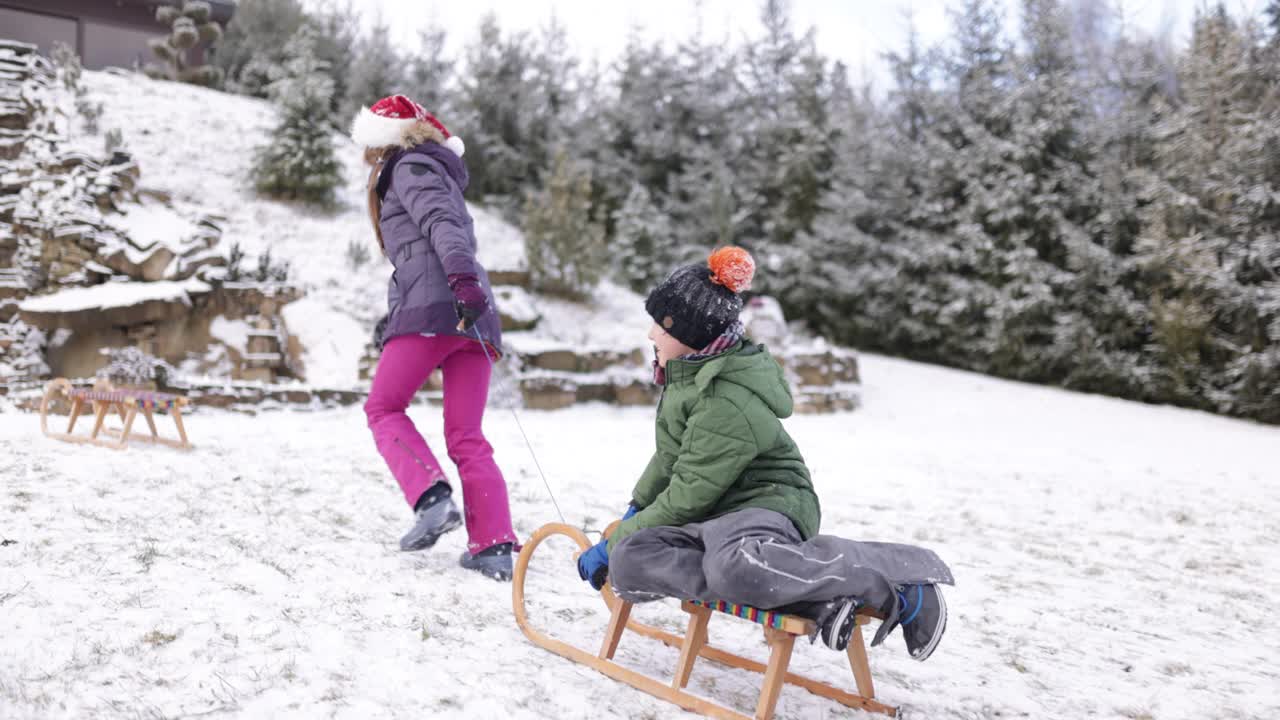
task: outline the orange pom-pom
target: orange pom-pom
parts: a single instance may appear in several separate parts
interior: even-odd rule
[[[750,288],[755,270],[755,262],[751,255],[744,249],[734,246],[726,246],[715,251],[708,257],[708,265],[712,272],[711,278],[713,282],[723,285],[735,293],[740,293]]]

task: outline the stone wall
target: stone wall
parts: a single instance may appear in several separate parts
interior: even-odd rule
[[[222,244],[224,219],[189,203],[177,202],[167,191],[142,187],[142,171],[126,152],[115,151],[110,157],[95,157],[66,149],[74,98],[55,68],[30,46],[0,40],[0,383],[30,380],[48,374],[88,378],[106,363],[105,349],[132,347],[171,364],[185,363],[196,372],[228,372],[232,378],[268,382],[299,375],[299,348],[290,338],[279,310],[302,293],[295,287],[273,283],[222,283],[228,258]],[[190,280],[191,289],[179,297],[165,296],[140,301],[59,307],[57,303],[35,303],[39,310],[24,307],[24,301],[79,288],[103,288],[108,283],[138,283],[145,287]],[[244,347],[230,347],[215,337],[210,328],[216,318],[248,324]],[[160,218],[162,227],[185,228],[171,236],[144,241],[131,236],[129,228],[154,226]],[[130,224],[133,212],[142,218]]]

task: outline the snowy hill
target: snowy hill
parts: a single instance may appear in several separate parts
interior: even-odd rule
[[[364,203],[367,172],[357,148],[345,137],[335,135],[345,173],[345,186],[338,190],[340,206],[332,212],[258,198],[247,178],[254,151],[264,141],[275,121],[275,109],[264,101],[126,74],[86,72],[83,80],[91,99],[103,103],[102,128],[120,127],[126,147],[143,171],[143,185],[163,189],[177,200],[197,203],[226,218],[223,237],[238,243],[251,256],[267,251],[291,263],[293,280],[303,286],[308,296],[285,309],[289,329],[306,349],[304,360],[309,385],[346,388],[356,383],[358,363],[376,319],[385,312],[385,292],[391,266],[377,254]],[[590,307],[540,298],[537,309],[544,317],[536,332],[510,337],[513,346],[537,348],[550,346],[627,351],[644,346],[645,317],[639,296],[606,282]],[[524,266],[523,239],[517,230],[483,207],[472,205],[482,261],[491,272],[521,270]],[[373,259],[357,268],[346,258],[351,243],[368,250]],[[81,136],[81,142],[96,143],[98,138]]]
[[[147,448],[114,453],[44,441],[31,415],[0,413],[0,629],[0,718],[145,717],[622,718],[693,717],[529,644],[516,629],[508,588],[456,567],[465,534],[455,532],[425,554],[400,554],[395,542],[410,517],[365,432],[358,408],[311,413],[201,414],[187,426],[198,447],[191,455]],[[1280,717],[1280,637],[1272,608],[1280,592],[1280,473],[1275,462],[1280,430],[1193,412],[1079,395],[873,356],[864,358],[865,407],[856,413],[792,418],[787,425],[810,462],[824,504],[824,531],[864,539],[905,540],[933,547],[953,564],[959,584],[947,594],[952,617],[940,650],[924,665],[908,658],[897,635],[869,654],[879,694],[914,718],[1149,718],[1163,720]],[[652,445],[652,410],[593,406],[520,416],[569,522],[597,529],[621,509]],[[529,583],[535,625],[590,648],[598,644],[608,616],[572,567],[569,547],[552,543],[539,552]],[[516,528],[523,536],[557,516],[509,412],[492,412],[486,425],[510,484]],[[695,670],[691,689],[746,709],[752,706],[754,677],[707,663]],[[791,719],[867,717],[790,687],[782,694],[778,717]],[[628,636],[620,649],[621,661],[655,676],[670,672],[676,653],[647,640]],[[796,651],[795,670],[836,682],[849,682],[844,658],[807,644]],[[757,630],[723,620],[712,627],[715,642],[757,656],[764,651]],[[431,444],[443,444],[438,410],[412,410]],[[638,609],[647,621],[677,622],[682,615],[671,602]]]

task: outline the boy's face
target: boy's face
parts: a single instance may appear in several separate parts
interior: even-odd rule
[[[647,337],[654,343],[656,355],[659,367],[665,368],[669,360],[693,353],[695,349],[685,345],[668,333],[659,324],[653,323]]]

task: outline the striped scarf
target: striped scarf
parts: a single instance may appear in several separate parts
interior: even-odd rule
[[[696,362],[709,359],[726,351],[738,344],[745,335],[745,327],[741,322],[735,321],[719,336],[708,345],[700,351],[682,356],[677,359]],[[665,370],[660,366],[656,358],[653,360],[654,382],[658,385],[665,385]]]

